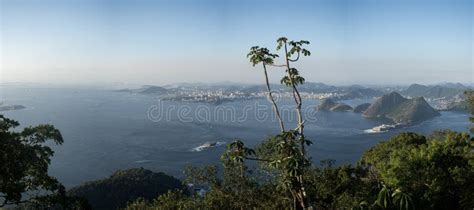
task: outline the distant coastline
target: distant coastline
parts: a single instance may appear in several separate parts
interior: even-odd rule
[[[457,104],[461,103],[465,100],[463,94],[464,91],[473,88],[457,83],[447,83],[435,85],[426,85],[414,84],[407,86],[365,86],[359,85],[335,86],[317,82],[308,82],[300,86],[300,93],[302,98],[307,99],[331,99],[338,105],[340,100],[363,99],[376,99],[391,92],[397,92],[408,99],[413,98],[422,97],[434,107],[438,110],[442,111],[454,108],[458,108]],[[131,89],[118,89],[112,91],[126,93],[147,95],[157,97],[163,100],[188,102],[205,103],[219,105],[223,103],[241,100],[249,100],[267,98],[267,89],[262,85],[236,84],[237,83],[220,84],[196,84],[180,83],[180,84],[160,86],[150,85],[145,85],[139,88]],[[281,98],[292,98],[292,91],[286,87],[279,84],[271,84],[274,96]],[[349,110],[348,106],[340,106],[335,110]],[[358,112],[367,107],[353,108]]]
[[[0,104],[0,111],[7,111],[18,110],[25,109],[26,107],[22,105],[4,105]]]

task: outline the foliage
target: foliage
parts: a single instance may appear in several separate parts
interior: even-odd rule
[[[359,206],[362,201],[369,201],[373,203],[375,201],[374,196],[378,191],[378,187],[377,180],[367,178],[367,169],[363,167],[353,167],[349,165],[344,165],[336,167],[333,166],[334,161],[330,160],[322,161],[321,167],[314,167],[306,173],[306,176],[309,184],[308,193],[312,196],[313,206],[317,209],[350,209]]]
[[[140,198],[132,202],[128,203],[126,210],[142,210],[165,209],[204,209],[200,204],[200,202],[193,201],[184,191],[180,190],[176,190],[174,191],[170,191],[160,196],[152,201],[147,201],[146,199]]]
[[[366,152],[363,156],[361,162],[362,164],[372,168],[374,173],[382,182],[386,184],[387,188],[394,189],[395,196],[392,196],[405,206],[412,202],[415,208],[446,209],[455,209],[473,205],[463,201],[469,201],[472,197],[474,190],[474,156],[474,141],[468,134],[449,131],[440,131],[427,138],[418,134],[410,133],[405,133],[394,137],[389,141],[380,143]]]
[[[393,137],[388,141],[381,141],[375,146],[367,150],[364,154],[361,160],[361,165],[371,165],[377,168],[381,171],[386,171],[384,164],[390,160],[390,155],[392,151],[402,150],[411,150],[411,149],[424,144],[428,141],[425,136],[414,133],[402,133]]]
[[[334,166],[334,161],[328,160],[322,162],[321,166],[310,165],[301,172],[304,177],[307,195],[310,201],[309,205],[316,209],[472,209],[474,205],[472,200],[474,189],[474,171],[473,140],[468,134],[449,131],[438,131],[427,137],[413,133],[401,133],[387,141],[383,141],[366,151],[356,166],[344,165]],[[255,152],[241,153],[239,161],[233,161],[228,154],[223,154],[223,174],[219,175],[217,166],[197,167],[189,167],[186,171],[187,178],[186,182],[201,186],[208,191],[204,195],[194,194],[189,195],[179,191],[168,192],[151,202],[140,201],[128,206],[140,205],[147,208],[188,209],[299,209],[286,183],[286,177],[281,174],[283,169],[267,164],[283,154],[277,150],[282,137],[275,136],[267,139],[256,147]],[[251,170],[244,165],[246,158],[250,153],[253,159],[259,159],[261,163]],[[228,152],[244,151],[242,142],[236,142]]]
[[[151,200],[162,194],[166,193],[168,190],[185,189],[181,182],[181,181],[173,177],[160,172],[156,173],[142,168],[133,168],[135,169],[121,170],[117,171],[113,175],[106,179],[89,182],[77,187],[72,188],[68,191],[68,195],[82,197],[88,200],[91,206],[95,209],[115,209],[125,207],[128,201],[132,201],[138,198],[143,198],[147,201]]]
[[[474,123],[474,90],[468,90],[464,92],[466,99],[466,100],[468,103],[468,109],[471,115],[469,119],[471,123]],[[474,126],[472,126],[470,130],[473,134],[474,132]]]
[[[279,55],[270,53],[270,51],[266,48],[261,48],[258,46],[254,46],[250,48],[250,52],[247,55],[247,56],[252,64],[254,66],[260,63],[264,64],[265,65],[273,64],[274,63],[274,59],[278,57],[278,56]]]
[[[31,207],[49,207],[58,206],[72,208],[76,205],[86,205],[85,203],[72,197],[67,197],[63,186],[53,177],[48,175],[48,169],[54,152],[50,147],[45,145],[50,141],[58,145],[63,143],[61,132],[51,125],[40,125],[32,127],[27,127],[18,133],[16,130],[20,123],[0,115],[0,207],[7,205],[18,204],[23,204],[24,208]],[[38,195],[24,198],[26,192],[31,193],[35,193]]]

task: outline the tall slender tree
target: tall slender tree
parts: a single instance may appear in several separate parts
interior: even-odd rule
[[[230,160],[236,161],[242,164],[244,159],[261,161],[267,164],[268,168],[273,168],[277,170],[281,179],[279,186],[285,191],[289,192],[293,199],[293,208],[309,208],[311,203],[307,194],[303,174],[307,171],[311,164],[306,152],[305,146],[309,146],[313,143],[304,136],[304,120],[302,110],[302,99],[298,89],[298,85],[303,84],[305,80],[299,73],[299,71],[289,64],[298,61],[301,56],[309,56],[310,52],[303,47],[310,43],[304,40],[298,41],[290,41],[285,37],[277,39],[277,50],[284,49],[284,60],[285,64],[279,65],[274,64],[274,60],[280,56],[271,52],[266,48],[262,48],[258,46],[251,47],[247,56],[254,67],[255,65],[262,64],[268,94],[280,126],[281,132],[273,138],[275,141],[275,154],[270,158],[255,157],[256,153],[251,149],[245,147],[242,141],[237,141],[229,145],[228,149],[224,157]],[[267,66],[280,67],[286,68],[280,83],[291,88],[292,95],[296,106],[295,109],[298,121],[294,129],[286,129],[276,102],[273,96],[267,70]]]
[[[266,66],[268,65],[272,65],[274,63],[274,59],[279,56],[277,54],[273,54],[266,48],[261,48],[257,46],[254,46],[250,48],[250,52],[246,55],[250,60],[250,61],[253,65],[254,66],[260,63],[262,64],[265,80],[267,91],[268,97],[272,103],[273,108],[279,122],[280,128],[281,128],[281,132],[285,131],[285,128],[283,120],[282,120],[278,106],[273,96],[272,90],[271,89]]]
[[[281,79],[281,83],[287,86],[291,87],[293,96],[296,106],[296,110],[298,121],[296,128],[294,129],[298,140],[300,144],[299,150],[300,149],[301,156],[304,164],[302,166],[303,168],[309,166],[308,156],[306,156],[305,145],[310,144],[312,143],[306,139],[304,133],[304,122],[302,110],[302,99],[297,86],[304,83],[305,81],[304,77],[300,76],[299,71],[295,68],[289,65],[290,63],[297,62],[300,58],[301,55],[306,56],[310,56],[310,51],[304,48],[304,45],[310,44],[310,42],[305,40],[295,41],[288,41],[288,38],[282,37],[277,40],[277,50],[280,50],[283,46],[284,48],[286,74],[288,74]],[[300,203],[303,208],[307,207],[310,202],[306,192],[303,177],[303,173],[298,173],[296,178],[299,183],[300,187],[298,194],[298,199]],[[296,58],[292,58],[296,55]]]

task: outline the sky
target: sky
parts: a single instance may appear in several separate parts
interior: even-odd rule
[[[335,84],[395,84],[453,82],[474,83],[473,52],[473,13],[474,1],[470,0],[295,0],[173,0],[146,1],[142,0],[0,0],[0,83],[23,82],[62,84],[86,84],[119,83],[150,84],[160,85],[184,82],[224,82],[263,83],[262,69],[251,65],[245,55],[251,46],[258,45],[276,52],[276,38],[283,36],[296,40],[307,40],[311,42],[308,48],[312,53],[310,57],[305,57],[295,64],[307,81]],[[271,70],[271,79],[277,83],[284,70],[276,68]]]

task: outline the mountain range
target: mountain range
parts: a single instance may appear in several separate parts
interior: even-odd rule
[[[298,87],[300,93],[314,94],[319,95],[323,98],[329,97],[334,100],[345,100],[365,98],[376,98],[393,91],[397,91],[402,95],[409,98],[422,97],[430,101],[435,100],[443,100],[458,101],[463,98],[463,92],[470,88],[459,83],[448,83],[433,85],[425,85],[415,84],[405,87],[386,87],[376,86],[371,87],[358,85],[342,86],[335,86],[322,83],[307,82]],[[267,91],[266,85],[255,85],[232,83],[225,84],[225,83],[214,84],[194,83],[190,84],[189,83],[178,84],[162,86],[147,85],[137,89],[122,89],[116,91],[152,95],[194,95],[191,93],[208,94],[217,94],[212,97],[219,97],[219,94],[224,95],[238,95],[242,96],[261,95]],[[280,84],[270,84],[272,90],[283,93],[290,93],[292,89]]]
[[[458,83],[452,84],[453,83],[449,83],[446,85],[431,85],[429,86],[417,84],[413,84],[408,87],[408,88],[401,92],[403,95],[411,97],[423,97],[432,99],[436,99],[441,98],[448,99],[452,98],[456,96],[461,96],[468,88],[463,85]]]

